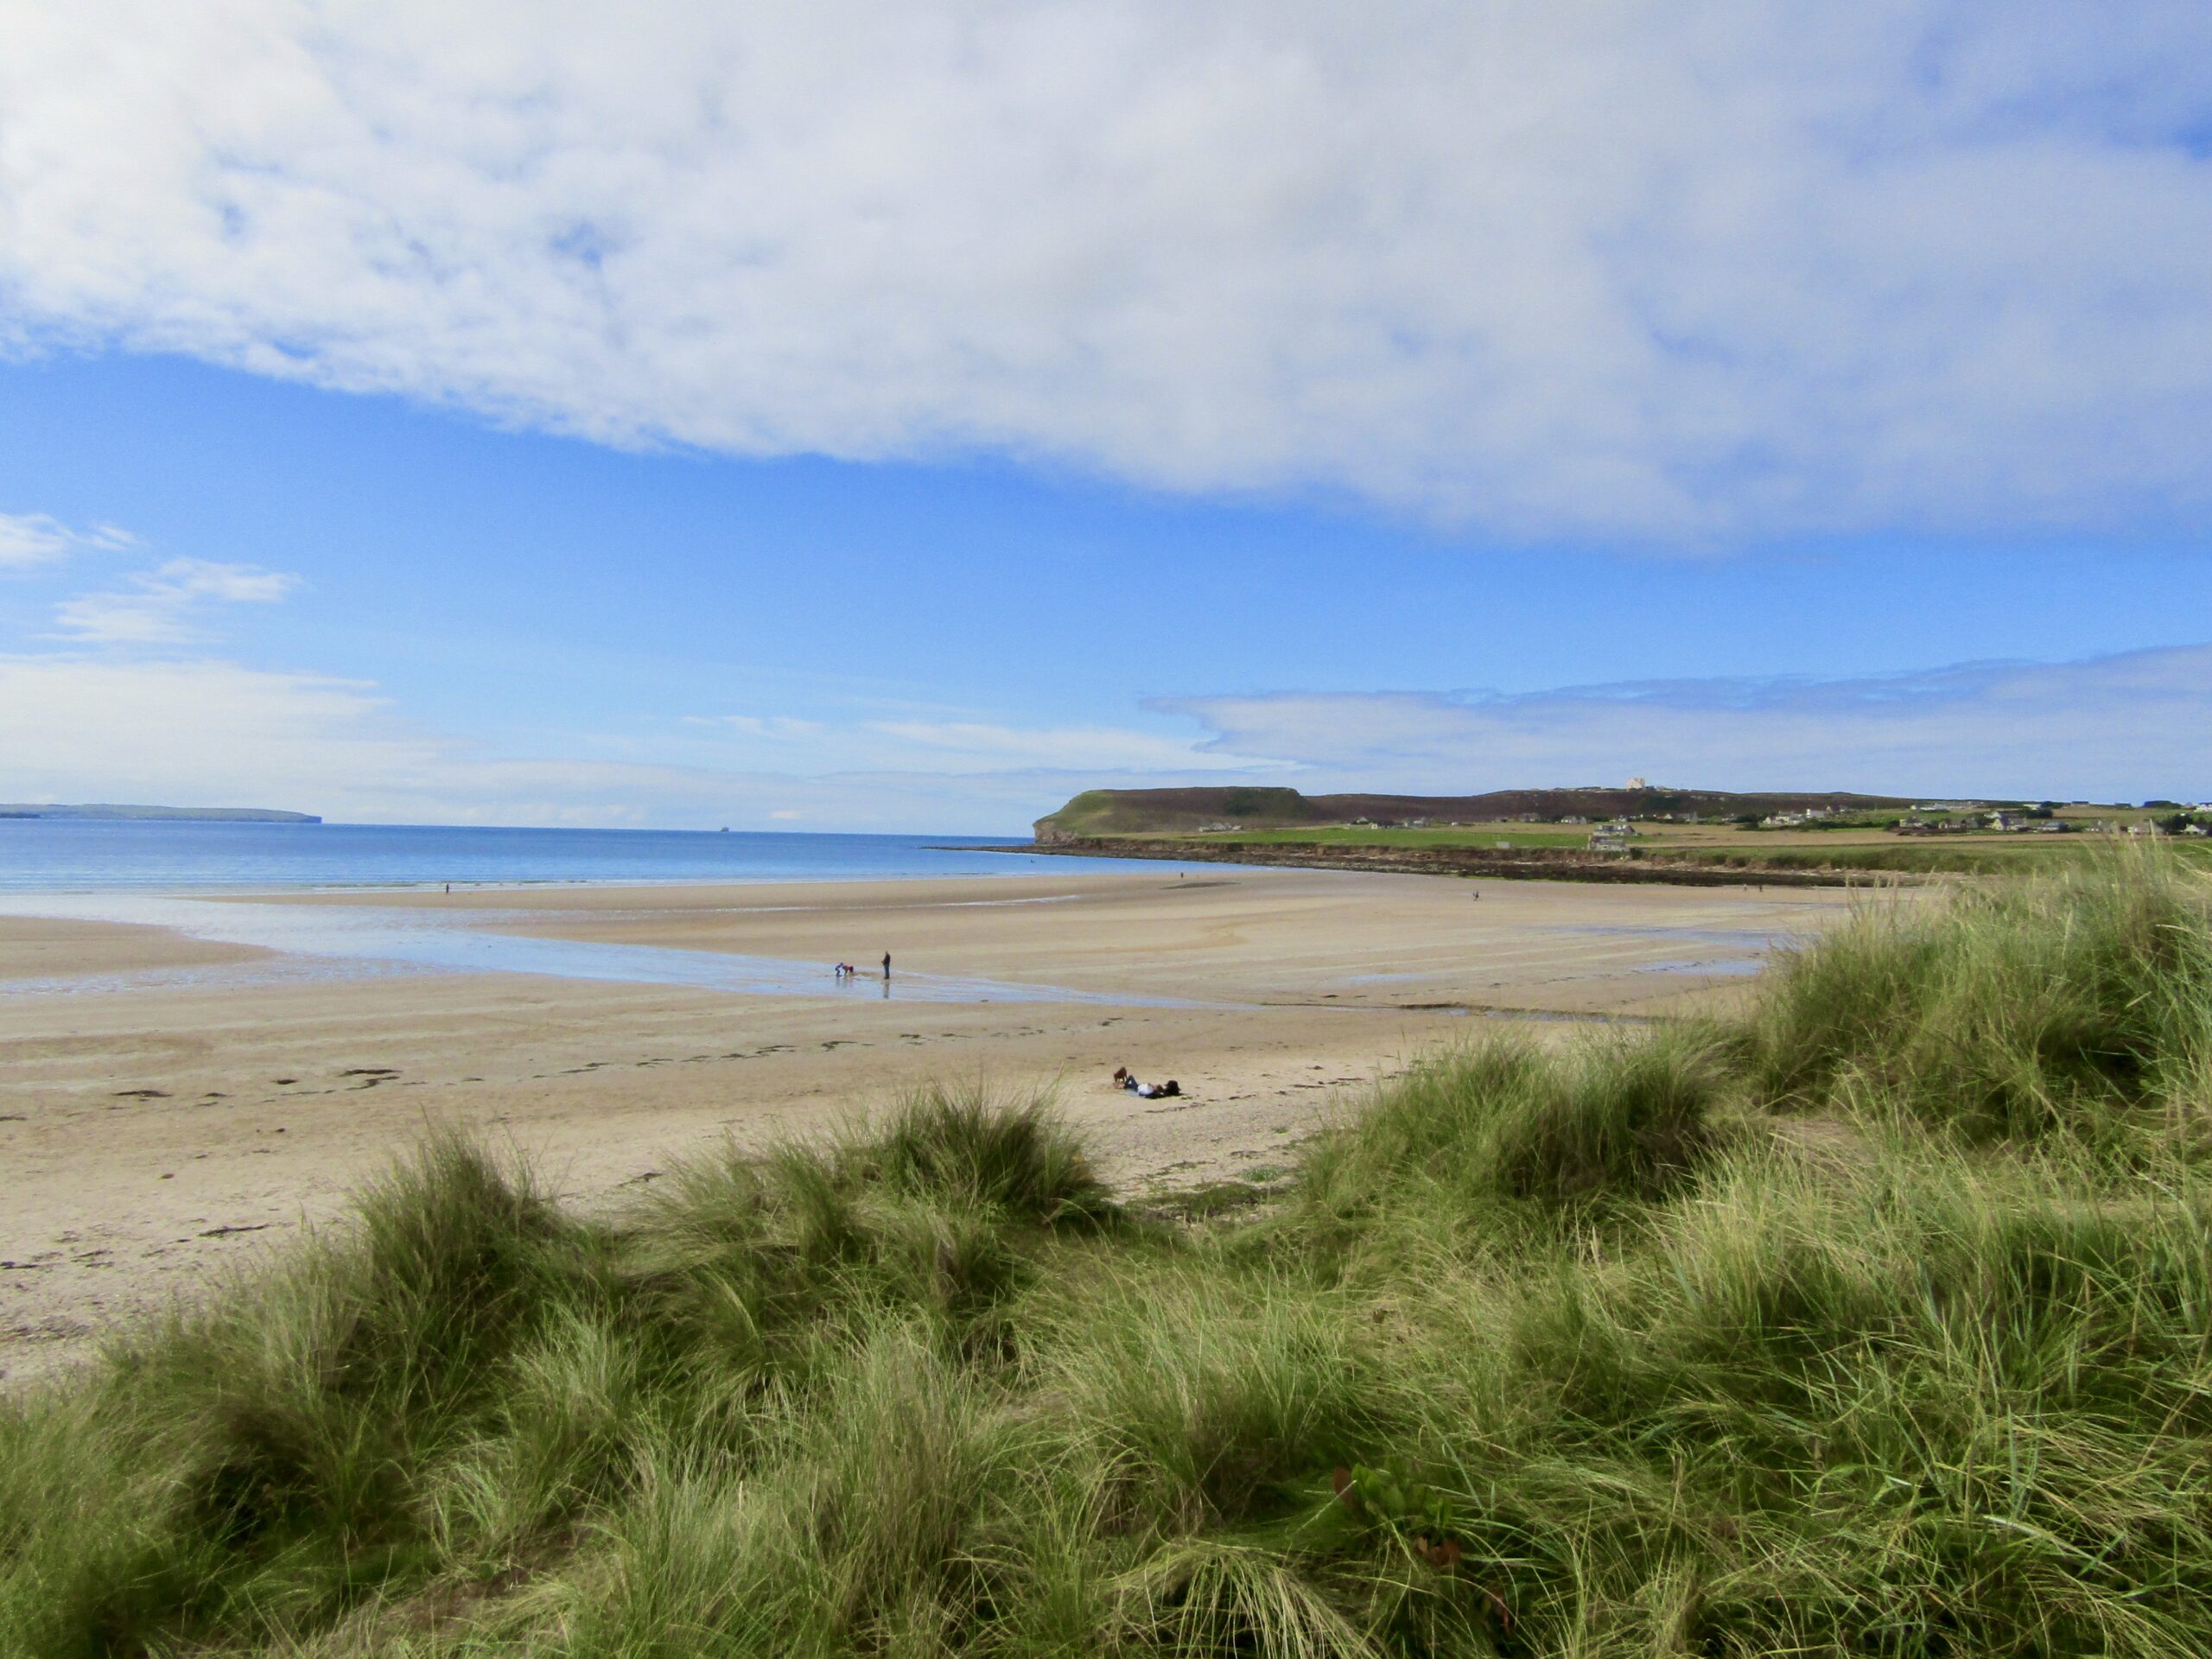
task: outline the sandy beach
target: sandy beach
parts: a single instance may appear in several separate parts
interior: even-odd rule
[[[1009,1091],[1047,1088],[1128,1189],[1273,1164],[1335,1103],[1485,1020],[1529,1019],[1556,1037],[1586,1020],[1658,1015],[1739,993],[1766,938],[1813,932],[1847,906],[1840,892],[1628,888],[1227,868],[1185,877],[1143,868],[1125,874],[854,883],[272,894],[152,907],[165,925],[67,915],[0,915],[0,1379],[16,1382],[80,1353],[123,1319],[203,1289],[342,1205],[343,1194],[433,1124],[459,1123],[531,1158],[556,1192],[600,1204],[728,1135],[750,1145],[820,1130],[931,1078],[982,1079]],[[316,931],[365,921],[483,953],[485,972],[404,964],[320,956]],[[665,978],[758,962],[775,964],[787,994],[755,995]],[[1182,1099],[1142,1102],[1110,1086],[1115,1065],[1182,1083]],[[558,973],[500,970],[501,954],[569,941]],[[839,987],[830,966],[842,958],[871,976]]]

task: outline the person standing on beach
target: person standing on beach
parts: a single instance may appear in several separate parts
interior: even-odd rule
[[[883,979],[887,982],[890,979],[892,972],[892,959],[890,954],[887,951],[882,959]]]

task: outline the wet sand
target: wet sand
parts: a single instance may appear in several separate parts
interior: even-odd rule
[[[1176,880],[1161,872],[876,883],[264,895],[161,912],[218,938],[119,921],[0,915],[0,1379],[16,1382],[80,1353],[119,1320],[208,1287],[300,1229],[340,1213],[343,1194],[433,1124],[460,1123],[531,1157],[556,1191],[595,1205],[647,1182],[687,1151],[817,1132],[930,1078],[982,1079],[1007,1090],[1052,1088],[1116,1181],[1132,1189],[1274,1165],[1329,1109],[1430,1046],[1495,1019],[1535,1018],[1554,1036],[1586,1018],[1659,1015],[1740,992],[1764,936],[1813,931],[1847,907],[1843,893],[1470,883],[1432,877],[1224,869]],[[485,944],[574,941],[570,967],[773,960],[804,994],[756,996],[695,984],[326,963],[308,949],[319,912],[337,926],[370,918]],[[1183,1083],[1183,1099],[1148,1103],[1110,1087],[1118,1063]],[[257,904],[285,921],[286,952],[245,944]],[[836,986],[829,964],[852,960],[871,973],[888,950],[894,977]]]

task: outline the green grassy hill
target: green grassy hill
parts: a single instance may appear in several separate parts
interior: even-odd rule
[[[1038,837],[1158,833],[1189,833],[1227,821],[1250,827],[1283,827],[1325,821],[1320,813],[1298,790],[1285,788],[1196,788],[1175,790],[1091,790],[1078,794],[1058,810],[1035,823]]]
[[[1556,1051],[1503,1036],[1435,1056],[1308,1145],[1295,1170],[1136,1209],[1115,1202],[1047,1109],[930,1093],[835,1145],[698,1161],[613,1217],[581,1217],[464,1141],[441,1139],[361,1199],[356,1225],[306,1247],[271,1279],[136,1339],[86,1377],[15,1401],[0,1417],[0,1652],[37,1659],[130,1654],[376,1656],[1094,1655],[2168,1655],[2212,1652],[2212,896],[2171,864],[2112,860],[2065,876],[1869,909],[1764,976],[1733,1019],[1620,1031]]]

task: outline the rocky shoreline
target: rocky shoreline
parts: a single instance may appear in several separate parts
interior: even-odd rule
[[[1916,877],[1892,872],[1739,868],[1647,858],[1594,855],[1574,849],[1504,849],[1443,846],[1406,847],[1354,846],[1323,842],[1235,843],[1173,837],[1060,836],[981,850],[1100,857],[1457,875],[1497,879],[1712,887],[1860,887],[1913,882]]]

